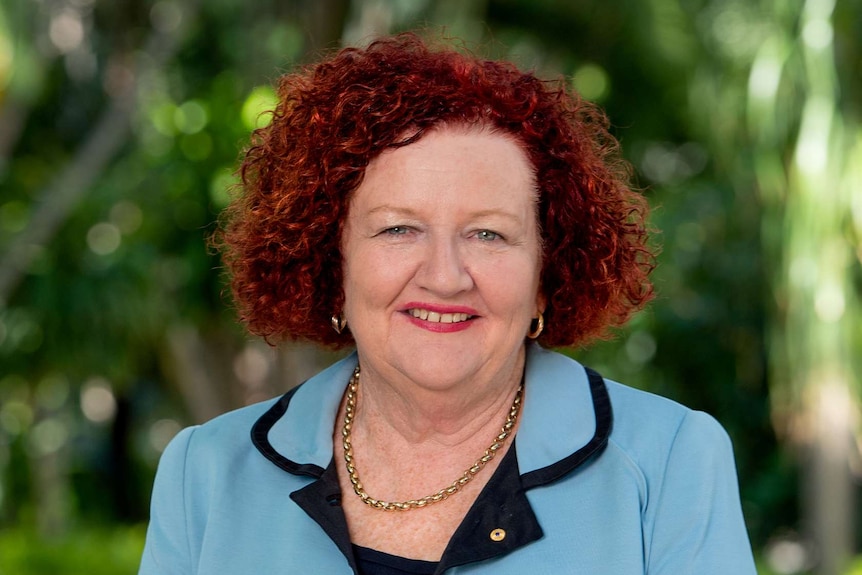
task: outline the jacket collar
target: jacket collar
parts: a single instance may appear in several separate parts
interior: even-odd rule
[[[610,434],[612,418],[609,399],[601,377],[566,356],[529,344],[527,350],[525,377],[525,398],[515,444],[520,471],[527,487],[549,482],[566,473],[603,448]],[[357,355],[353,353],[310,379],[281,398],[254,426],[251,439],[263,455],[280,467],[292,473],[320,477],[333,458],[332,437],[339,406],[347,383],[357,363]]]

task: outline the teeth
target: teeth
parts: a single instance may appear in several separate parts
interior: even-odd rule
[[[440,313],[418,308],[414,308],[408,311],[414,317],[427,321],[437,323],[457,323],[465,321],[471,317],[469,314],[463,313]]]

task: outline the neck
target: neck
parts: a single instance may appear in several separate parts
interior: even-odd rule
[[[397,374],[387,377],[375,370],[372,362],[361,363],[361,383],[357,396],[356,425],[366,436],[390,437],[394,433],[410,444],[437,445],[448,448],[477,441],[486,442],[489,430],[495,435],[505,420],[523,377],[525,358],[523,348],[513,360],[487,378],[472,378],[467,381],[456,382],[443,388],[423,386]]]

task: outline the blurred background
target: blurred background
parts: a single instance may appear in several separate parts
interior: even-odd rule
[[[659,298],[613,340],[572,354],[612,378],[668,396],[717,416],[734,440],[744,509],[761,574],[862,574],[859,484],[862,332],[862,3],[855,0],[55,0],[4,0],[0,7],[0,574],[135,573],[145,534],[150,488],[160,451],[179,428],[282,392],[332,360],[331,355],[301,344],[274,349],[243,334],[235,322],[217,258],[206,245],[235,180],[234,167],[249,134],[272,104],[276,76],[341,45],[361,44],[374,34],[419,28],[462,39],[483,55],[508,58],[546,78],[561,78],[604,107],[653,209],[652,221],[663,249],[655,276]]]

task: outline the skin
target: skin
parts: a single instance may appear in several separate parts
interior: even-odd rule
[[[362,183],[353,195],[343,236],[345,314],[359,352],[363,386],[367,390],[384,387],[407,403],[443,403],[449,412],[456,407],[466,408],[493,390],[499,395],[520,381],[524,355],[524,339],[532,320],[544,307],[539,287],[541,263],[540,237],[536,217],[536,193],[532,167],[522,149],[511,138],[487,130],[448,127],[433,131],[412,145],[385,152],[369,165]],[[424,320],[410,315],[412,309],[425,309],[442,314],[469,314],[467,321],[451,324]]]
[[[450,483],[477,459],[501,428],[523,374],[526,335],[532,320],[545,306],[540,288],[541,246],[536,214],[536,185],[530,161],[513,138],[484,128],[442,127],[407,146],[386,151],[369,164],[363,182],[353,193],[342,239],[344,269],[345,317],[356,341],[362,373],[352,440],[363,484],[373,497],[403,501],[430,494]],[[345,494],[344,507],[354,543],[409,557],[437,560],[455,529],[502,457],[501,453],[462,493],[429,508],[402,513],[385,513],[368,508],[353,496],[343,468],[339,472]],[[334,435],[336,453],[341,453],[339,428]],[[454,323],[434,321],[436,314]]]

